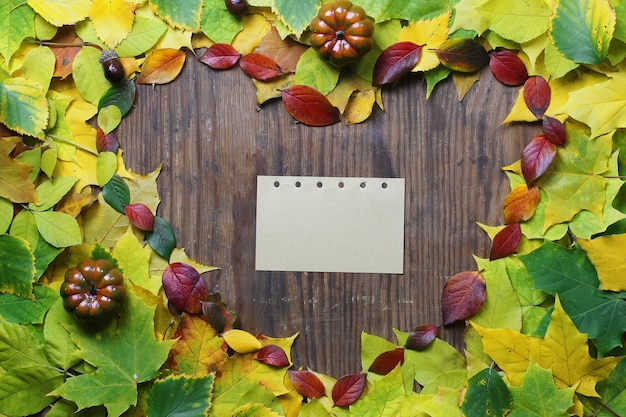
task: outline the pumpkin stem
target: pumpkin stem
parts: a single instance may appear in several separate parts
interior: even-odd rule
[[[345,32],[342,30],[337,30],[335,33],[336,39],[341,40],[343,40],[345,37]]]

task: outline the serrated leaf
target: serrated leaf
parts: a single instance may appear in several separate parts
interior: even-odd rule
[[[524,63],[517,54],[509,50],[504,49],[495,51],[489,54],[489,66],[492,73],[498,81],[508,86],[519,86],[524,84],[528,77],[528,73]]]
[[[165,259],[168,260],[176,244],[175,236],[170,224],[166,220],[159,216],[154,216],[154,227],[152,231],[147,233],[146,236],[147,241],[155,252]]]
[[[230,44],[220,43],[215,43],[209,47],[199,59],[203,63],[214,69],[229,69],[236,65],[241,56]]]
[[[125,214],[124,209],[125,206],[130,203],[130,190],[124,179],[116,173],[107,184],[102,187],[102,195],[105,201],[115,210],[120,213]]]
[[[306,370],[290,370],[288,372],[291,382],[296,390],[305,397],[314,399],[323,397],[325,394],[325,388],[321,380],[313,372]]]
[[[34,326],[10,323],[4,320],[0,320],[0,365],[4,370],[17,369],[26,367],[41,366],[50,366],[49,362],[40,346],[39,336]]]
[[[601,398],[595,398],[583,399],[586,409],[595,412],[599,416],[604,416],[603,413],[607,413],[607,417],[610,416],[609,411],[619,415],[624,415],[626,411],[626,361],[622,360],[608,378],[598,382],[596,389]]]
[[[43,88],[35,81],[22,78],[9,78],[0,83],[0,122],[4,124],[11,129],[18,133],[38,137],[42,137],[44,129],[47,129],[48,119],[48,103]]]
[[[577,242],[585,252],[597,271],[601,290],[612,291],[617,292],[622,291],[626,291],[626,281],[623,276],[626,276],[626,234],[615,234],[617,235],[600,236],[591,240],[578,239]]]
[[[537,119],[541,119],[548,108],[551,100],[551,92],[550,87],[545,79],[540,76],[531,76],[525,81],[523,89],[523,94],[524,100],[528,108]]]
[[[366,380],[366,374],[361,373],[359,374],[349,374],[344,376],[337,380],[333,387],[331,394],[334,404],[339,407],[345,407],[349,406],[358,400],[361,396],[365,388]]]
[[[525,184],[520,184],[511,191],[504,200],[503,209],[505,223],[508,224],[523,222],[529,220],[534,214],[540,199],[540,192],[538,187],[534,186],[529,187]]]
[[[256,360],[262,363],[280,368],[287,367],[291,365],[291,364],[286,354],[283,349],[279,346],[269,344],[264,346],[258,351]]]
[[[322,60],[314,49],[310,48],[300,57],[297,65],[295,75],[295,83],[299,85],[304,85],[316,90],[323,94],[327,94],[334,89],[339,80],[340,70],[336,67]]]
[[[447,280],[442,293],[441,301],[444,325],[450,324],[457,321],[465,320],[478,312],[481,308],[485,299],[485,281],[480,272],[461,272]]]
[[[62,248],[77,245],[82,243],[82,236],[80,228],[75,218],[65,213],[53,211],[48,211],[42,212],[34,211],[33,213],[37,227],[42,237],[50,244],[58,248]]]
[[[245,331],[237,329],[233,329],[228,331],[223,334],[224,339],[230,348],[239,353],[250,353],[258,351],[262,348],[262,344],[256,337],[249,333]]]
[[[26,4],[18,0],[3,1],[0,7],[0,53],[4,58],[5,62],[8,62],[19,48],[22,41],[27,38],[35,36],[34,20],[35,14],[31,8]]]
[[[27,3],[40,15],[47,21],[53,25],[59,27],[65,25],[71,25],[81,20],[85,19],[88,15],[91,4],[91,0],[28,0]]]
[[[263,54],[253,52],[245,55],[239,60],[239,65],[246,74],[255,79],[262,81],[268,81],[278,77],[283,74],[283,72],[273,59]]]
[[[112,50],[123,41],[131,30],[134,18],[134,7],[129,3],[124,0],[93,0],[89,13],[89,17],[93,24],[99,38]]]
[[[13,203],[9,200],[3,197],[0,197],[0,234],[5,233],[9,228],[12,222],[14,215],[14,210]]]
[[[162,49],[153,49],[148,53],[144,62],[140,73],[137,78],[138,84],[165,84],[174,80],[180,74],[185,62],[185,52],[181,50],[168,48]]]
[[[202,310],[202,303],[207,299],[207,290],[204,281],[196,269],[191,266],[181,262],[176,262],[168,265],[163,274],[163,287],[168,300],[177,308],[182,311],[192,314],[199,314]]]
[[[3,279],[0,283],[0,291],[18,296],[31,298],[33,289],[32,287],[35,277],[35,259],[27,241],[23,237],[0,234],[0,259],[5,260],[0,263],[0,275]]]
[[[505,38],[518,43],[522,43],[530,41],[547,32],[549,28],[552,11],[551,7],[544,0],[536,1],[511,2],[507,0],[490,0],[475,9],[485,21],[490,29]]]
[[[263,404],[259,403],[253,404],[248,404],[240,406],[232,412],[231,417],[280,417],[280,414],[279,414]]]
[[[449,11],[431,19],[425,20],[412,21],[400,31],[398,41],[408,41],[422,46],[420,59],[412,71],[422,71],[424,72],[432,70],[440,66],[440,62],[434,50],[448,39],[448,29],[452,13]]]
[[[490,367],[479,372],[468,380],[468,385],[461,408],[466,416],[483,416],[487,415],[497,417],[503,417],[509,413],[513,404],[513,398],[508,388],[496,370]]]
[[[172,0],[149,0],[149,4],[156,14],[172,26],[178,28],[193,32],[198,32],[200,28],[200,21],[202,13],[202,0],[190,0],[183,2]]]
[[[549,141],[558,146],[563,146],[566,141],[566,132],[564,124],[559,120],[550,116],[544,115],[542,123],[542,130],[543,134]]]
[[[34,285],[33,293],[34,299],[18,296],[13,294],[5,293],[0,294],[0,314],[6,320],[13,323],[24,324],[41,324],[47,311],[59,296],[58,292],[45,285]]]
[[[214,378],[214,373],[209,375],[197,377],[191,377],[183,375],[171,375],[163,379],[157,379],[153,384],[148,394],[148,406],[147,411],[148,415],[166,415],[184,417],[207,415],[209,409],[211,405],[211,400]]]
[[[521,240],[522,235],[520,226],[517,222],[506,226],[494,236],[490,253],[490,260],[494,260],[506,257],[514,253],[519,245]]]
[[[98,103],[98,110],[99,110],[112,105],[117,107],[120,111],[122,117],[126,115],[131,109],[134,103],[136,90],[136,84],[131,80],[124,80],[126,81],[114,85],[101,97]]]
[[[295,85],[282,91],[282,97],[284,105],[291,116],[295,119],[309,126],[327,126],[339,122],[340,120],[339,110],[330,103],[326,97],[319,92],[310,87],[302,85]]]
[[[412,42],[405,41],[403,42],[398,42],[385,49],[378,58],[374,67],[372,85],[379,86],[385,84],[395,83],[403,76],[409,73],[417,64],[421,55],[421,51],[422,47]]]
[[[64,379],[63,375],[57,370],[50,366],[37,365],[35,366],[26,367],[15,369],[10,369],[6,372],[0,375],[0,412],[10,415],[28,415],[37,413],[43,409],[49,404],[54,401],[53,397],[47,396],[47,394],[55,389],[63,383]]]
[[[319,0],[302,0],[295,2],[291,0],[274,0],[272,6],[273,11],[275,12],[282,23],[284,23],[289,30],[298,37],[302,34],[316,15],[320,5]]]
[[[464,72],[474,72],[479,70],[489,62],[489,57],[483,46],[477,41],[473,39],[463,38],[454,38],[445,42],[435,49],[435,53],[443,65],[455,71]]]
[[[244,19],[238,18],[230,13],[224,5],[224,0],[205,0],[202,14],[201,25],[201,29],[204,34],[214,42],[230,44],[238,33],[244,29]]]

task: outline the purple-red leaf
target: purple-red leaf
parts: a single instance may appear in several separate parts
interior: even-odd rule
[[[240,53],[235,50],[231,45],[223,43],[217,43],[210,46],[199,60],[214,69],[229,69],[236,65],[241,57]]]
[[[425,349],[433,342],[436,337],[438,329],[437,325],[427,324],[422,324],[424,325],[417,326],[409,335],[405,344],[405,348],[412,350],[420,351]]]
[[[404,42],[398,42],[385,49],[378,58],[374,67],[373,74],[373,86],[380,86],[384,84],[395,83],[403,76],[409,73],[415,66],[418,62],[421,55],[422,46],[416,44],[411,42],[406,41]]]
[[[96,148],[98,152],[107,152],[117,153],[119,147],[119,143],[114,133],[111,132],[107,134],[99,127],[96,130]]]
[[[193,314],[199,314],[202,310],[202,304],[207,298],[207,291],[204,281],[196,269],[189,265],[181,262],[177,262],[168,265],[164,271],[162,276],[163,288],[168,299],[177,309]]]
[[[490,260],[494,260],[506,257],[514,253],[519,245],[522,235],[520,224],[515,223],[513,224],[509,224],[494,236],[490,253]]]
[[[526,105],[537,119],[541,119],[549,106],[551,99],[551,90],[546,80],[540,76],[531,76],[525,81],[523,89],[523,94]]]
[[[556,155],[557,146],[551,142],[543,134],[534,137],[528,145],[523,149],[521,161],[522,173],[528,185],[530,185],[546,171]]]
[[[135,203],[124,206],[124,210],[131,223],[138,228],[145,231],[152,231],[154,228],[154,215],[146,205],[142,203]]]
[[[358,400],[362,394],[364,390],[366,382],[366,374],[361,373],[359,374],[349,374],[342,377],[336,381],[331,393],[334,404],[341,407],[346,407],[352,404]]]
[[[312,398],[319,398],[325,395],[325,389],[321,380],[312,372],[305,370],[290,370],[288,373],[291,381],[296,391],[305,397]]]
[[[491,53],[490,55],[489,66],[492,73],[497,80],[503,84],[510,86],[519,86],[525,83],[528,77],[528,73],[525,65],[518,55],[506,49],[502,49]]]
[[[489,57],[487,52],[479,42],[473,39],[465,38],[455,38],[445,42],[435,50],[436,55],[443,65],[453,70],[461,72],[474,72],[479,70],[489,62]]]
[[[455,275],[448,280],[444,287],[441,300],[443,317],[443,324],[446,325],[469,318],[478,312],[482,307],[485,301],[486,287],[485,281],[481,273],[473,271],[471,272],[466,271]]]
[[[279,346],[271,344],[266,345],[258,352],[256,360],[262,363],[280,368],[289,366],[290,364],[289,360],[284,350]]]
[[[267,81],[275,78],[283,74],[283,72],[276,62],[271,58],[269,56],[258,53],[251,53],[244,56],[240,59],[239,64],[245,73],[251,77],[261,81]]]
[[[282,91],[282,99],[285,106],[290,115],[295,119],[300,122],[310,126],[327,126],[336,123],[340,121],[340,113],[338,109],[332,105],[328,99],[322,94],[316,90],[308,86],[302,85],[294,85]]]
[[[396,348],[389,351],[384,352],[378,355],[369,367],[368,371],[381,375],[386,375],[394,369],[398,364],[402,364],[404,361],[404,348]]]
[[[564,146],[566,139],[566,131],[563,123],[559,120],[550,116],[545,115],[542,122],[542,127],[543,133],[548,140],[554,144],[558,146]]]

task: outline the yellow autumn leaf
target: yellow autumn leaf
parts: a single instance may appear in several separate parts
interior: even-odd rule
[[[587,335],[579,332],[569,316],[564,311],[557,296],[554,308],[546,334],[543,339],[527,336],[511,329],[492,329],[484,328],[474,323],[472,325],[480,335],[483,341],[484,350],[507,375],[514,386],[521,386],[531,359],[543,368],[552,370],[555,382],[558,387],[576,387],[576,392],[586,396],[598,397],[595,387],[596,383],[607,378],[622,359],[621,357],[608,357],[600,359],[595,359],[590,356],[587,341]]]
[[[262,345],[260,341],[255,337],[251,334],[245,331],[237,329],[233,329],[228,331],[223,334],[223,338],[231,349],[238,353],[242,354],[255,352],[261,349]]]
[[[617,292],[626,290],[626,234],[617,234],[615,235],[601,236],[591,240],[578,239],[577,242],[586,253],[597,271],[600,282],[600,289],[604,290]]]
[[[260,45],[261,41],[271,30],[271,25],[262,15],[256,14],[252,14],[243,16],[243,30],[237,34],[233,40],[232,45],[237,51],[243,55],[247,54],[253,51],[256,47]]]
[[[345,109],[344,114],[346,124],[353,124],[360,123],[367,119],[371,115],[375,101],[375,89],[367,89],[369,90],[355,92],[351,97]]]
[[[480,79],[480,72],[476,71],[478,72],[469,73],[453,72],[452,76],[454,84],[456,88],[459,101],[462,101],[464,97],[469,91],[474,84]]]
[[[421,56],[417,64],[413,69],[414,72],[421,71],[427,71],[436,68],[440,62],[433,49],[438,47],[448,39],[448,28],[452,12],[453,11],[449,11],[430,20],[421,20],[416,22],[412,22],[401,30],[398,41],[409,41],[422,46],[422,51]]]
[[[98,36],[110,49],[113,49],[123,41],[131,30],[134,19],[134,10],[133,5],[123,0],[93,0],[89,13],[89,17],[91,20]]]
[[[129,226],[124,234],[118,241],[116,245],[113,249],[112,254],[119,263],[124,272],[124,276],[135,284],[151,292],[152,294],[157,295],[162,285],[161,279],[156,279],[150,276],[149,271],[150,256],[153,250],[148,246],[144,247],[140,242],[133,232],[133,228]]]
[[[47,21],[55,26],[70,25],[87,18],[91,4],[91,0],[28,0],[27,2],[30,7]]]
[[[360,77],[354,72],[351,71],[346,73],[341,73],[339,81],[335,87],[330,93],[326,95],[331,104],[339,109],[341,114],[343,114],[352,96],[355,91],[364,91],[372,88],[371,81],[367,81]],[[380,93],[380,89],[375,89],[376,93]]]

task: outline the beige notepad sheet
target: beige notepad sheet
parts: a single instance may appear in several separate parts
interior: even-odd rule
[[[402,274],[403,270],[404,236],[404,207],[405,179],[273,176],[257,176],[256,261],[256,270],[275,271],[384,273]]]

